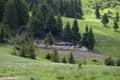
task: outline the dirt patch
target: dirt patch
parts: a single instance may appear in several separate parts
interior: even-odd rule
[[[84,59],[97,60],[104,60],[106,57],[98,53],[91,52],[87,51],[72,51],[75,58],[79,60]],[[60,55],[69,56],[69,55],[71,51],[63,50],[58,50],[58,51]]]

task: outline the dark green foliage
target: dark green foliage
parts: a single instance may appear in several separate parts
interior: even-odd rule
[[[0,27],[0,42],[5,42],[5,41],[8,37],[9,32],[8,34],[7,29],[7,25],[1,24]]]
[[[15,7],[17,15],[17,22],[18,26],[25,25],[28,23],[29,19],[28,7],[27,6],[25,1],[23,0],[14,0],[15,2]]]
[[[114,26],[113,27],[115,32],[119,27],[117,21],[118,20],[114,20]]]
[[[23,25],[26,25],[29,20],[29,15],[26,3],[22,0],[8,0],[7,4],[6,5],[4,16],[4,20],[3,18],[5,24],[8,24],[10,26],[10,30],[18,30],[19,27]]]
[[[119,21],[119,13],[117,11],[116,16],[116,20]]]
[[[106,28],[106,24],[109,23],[109,19],[107,15],[108,14],[104,14],[102,20],[102,22]]]
[[[98,3],[96,5],[95,15],[96,13],[96,18],[100,18],[100,15]]]
[[[33,33],[34,36],[38,36],[42,33],[44,32],[44,19],[42,14],[41,11],[39,11],[35,13],[37,14],[31,17],[31,18],[29,30],[32,34]]]
[[[88,25],[86,25],[86,29],[85,27],[86,33],[88,33],[89,29],[88,30]]]
[[[51,58],[51,57],[50,53],[47,53],[45,57],[46,59],[50,60]]]
[[[47,15],[46,21],[45,30],[47,33],[50,32],[54,35],[56,34],[56,29],[57,29],[56,25],[56,21],[53,11],[51,10]]]
[[[114,66],[115,64],[115,63],[111,57],[110,57],[106,59],[105,60],[105,65],[110,66]]]
[[[91,27],[88,33],[88,49],[94,50],[93,49],[95,44],[95,38]]]
[[[35,52],[34,48],[33,41],[32,37],[29,37],[29,34],[25,34],[22,38],[22,39],[19,43],[20,48],[19,55],[23,57],[32,58],[30,59],[35,59],[36,55],[35,57],[34,51]]]
[[[14,0],[8,0],[7,4],[6,5],[4,16],[4,20],[3,18],[5,24],[8,24],[9,25],[9,29],[13,30],[18,29],[17,20],[17,14]]]
[[[5,13],[5,6],[7,2],[7,0],[0,0],[0,22],[2,22],[4,11]]]
[[[56,27],[57,25],[57,31],[56,29],[57,34],[61,34],[63,30],[63,25],[62,20],[60,14],[57,18],[57,23]]]
[[[79,32],[79,28],[78,23],[76,18],[75,18],[73,23],[72,30],[72,35],[73,39],[79,41],[81,38],[81,36]]]
[[[64,40],[67,40],[72,38],[72,32],[70,27],[70,23],[68,22],[65,27],[63,31],[63,32],[62,36]]]
[[[118,59],[117,62],[117,66],[120,66],[120,59]]]
[[[67,61],[65,57],[62,58],[62,63],[67,63]]]
[[[93,50],[95,44],[95,37],[92,28],[90,28],[90,30],[88,29],[88,26],[86,26],[86,33],[83,34],[82,42],[83,46],[86,46],[88,49]],[[89,31],[88,31],[89,30]]]
[[[40,10],[42,15],[44,19],[43,21],[45,22],[48,14],[50,10],[48,6],[45,4],[43,4],[40,6]]]
[[[44,44],[54,44],[54,38],[52,34],[51,33],[50,31],[45,38],[44,42],[46,43]]]
[[[71,64],[75,64],[75,60],[74,59],[73,53],[71,51],[69,58],[69,63]]]
[[[59,57],[58,53],[56,49],[53,49],[53,53],[51,57],[51,60],[54,62],[59,62]]]

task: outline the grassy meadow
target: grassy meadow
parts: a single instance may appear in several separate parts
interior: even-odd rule
[[[2,47],[0,47],[0,79],[4,78],[5,80],[8,77],[10,77],[14,79],[14,77],[18,77],[18,78],[14,80],[104,80],[118,80],[120,79],[119,74],[120,76],[120,67],[108,67],[104,65],[82,65],[82,66],[80,69],[77,64],[75,65],[67,64],[57,63],[53,63],[43,59],[41,56],[37,56],[40,58],[37,60],[35,60],[27,59],[9,54],[9,52],[12,52],[13,47],[10,45],[2,45]]]

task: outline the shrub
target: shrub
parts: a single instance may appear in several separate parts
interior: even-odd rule
[[[45,57],[46,59],[50,60],[51,58],[51,56],[48,52]]]
[[[75,60],[74,59],[73,53],[71,51],[69,58],[69,63],[71,64],[75,64]]]
[[[117,66],[120,66],[120,59],[118,59],[117,62]]]
[[[65,57],[62,58],[62,63],[67,63],[67,61]]]
[[[105,60],[105,65],[110,66],[114,66],[115,64],[115,63],[111,57],[110,57],[106,59]]]

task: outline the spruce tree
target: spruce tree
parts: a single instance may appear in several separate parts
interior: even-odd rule
[[[58,53],[56,49],[53,49],[53,53],[51,57],[51,60],[54,62],[59,62],[59,57]]]
[[[67,61],[65,57],[62,58],[62,63],[67,63]]]
[[[88,49],[89,49],[93,50],[95,43],[95,39],[92,28],[91,27],[88,33]]]
[[[44,32],[44,18],[40,10],[39,11],[35,13],[37,14],[31,17],[31,18],[29,30],[34,36],[34,37],[38,37],[40,34]]]
[[[118,31],[117,30],[119,27],[117,21],[118,20],[114,20],[114,27],[113,25],[114,31]]]
[[[98,3],[96,3],[96,11],[95,9],[96,18],[100,18],[100,15]]]
[[[7,4],[6,5],[4,16],[4,20],[3,18],[4,23],[9,25],[9,29],[11,30],[15,30],[18,29],[17,20],[17,12],[16,11],[15,4],[14,0],[8,0]]]
[[[106,24],[110,22],[109,21],[107,14],[104,14],[102,20],[102,22],[106,28]]]
[[[5,8],[7,1],[8,0],[0,0],[0,22],[2,22],[4,13],[5,12]]]
[[[60,15],[58,15],[56,22],[57,20],[57,26],[56,24],[57,28],[57,32],[56,30],[57,34],[61,34],[63,30],[63,25],[62,20]]]
[[[69,63],[71,64],[75,64],[75,60],[74,59],[73,53],[71,51],[69,58]]]
[[[17,22],[18,26],[25,25],[28,23],[29,19],[29,14],[27,5],[25,1],[21,0],[14,0],[15,2],[15,7],[17,15]]]
[[[79,28],[77,19],[75,18],[73,23],[72,30],[72,35],[75,41],[76,40],[80,40],[81,38],[81,36],[79,32]]]
[[[2,24],[0,26],[0,42],[4,42],[6,40],[7,36],[6,26]]]
[[[119,20],[119,13],[117,11],[116,16],[117,23]]]
[[[70,27],[70,23],[68,22],[65,27],[63,31],[63,32],[62,36],[64,40],[67,40],[72,39],[72,31]]]
[[[60,4],[59,9],[59,11],[61,15],[64,15],[64,5],[63,0],[59,0],[59,6]]]
[[[54,35],[56,34],[56,29],[57,29],[56,25],[56,21],[53,11],[51,10],[47,15],[46,21],[45,30],[47,33],[50,32]]]
[[[54,38],[52,34],[51,33],[50,31],[45,38],[44,42],[46,43],[44,44],[54,44]]]

